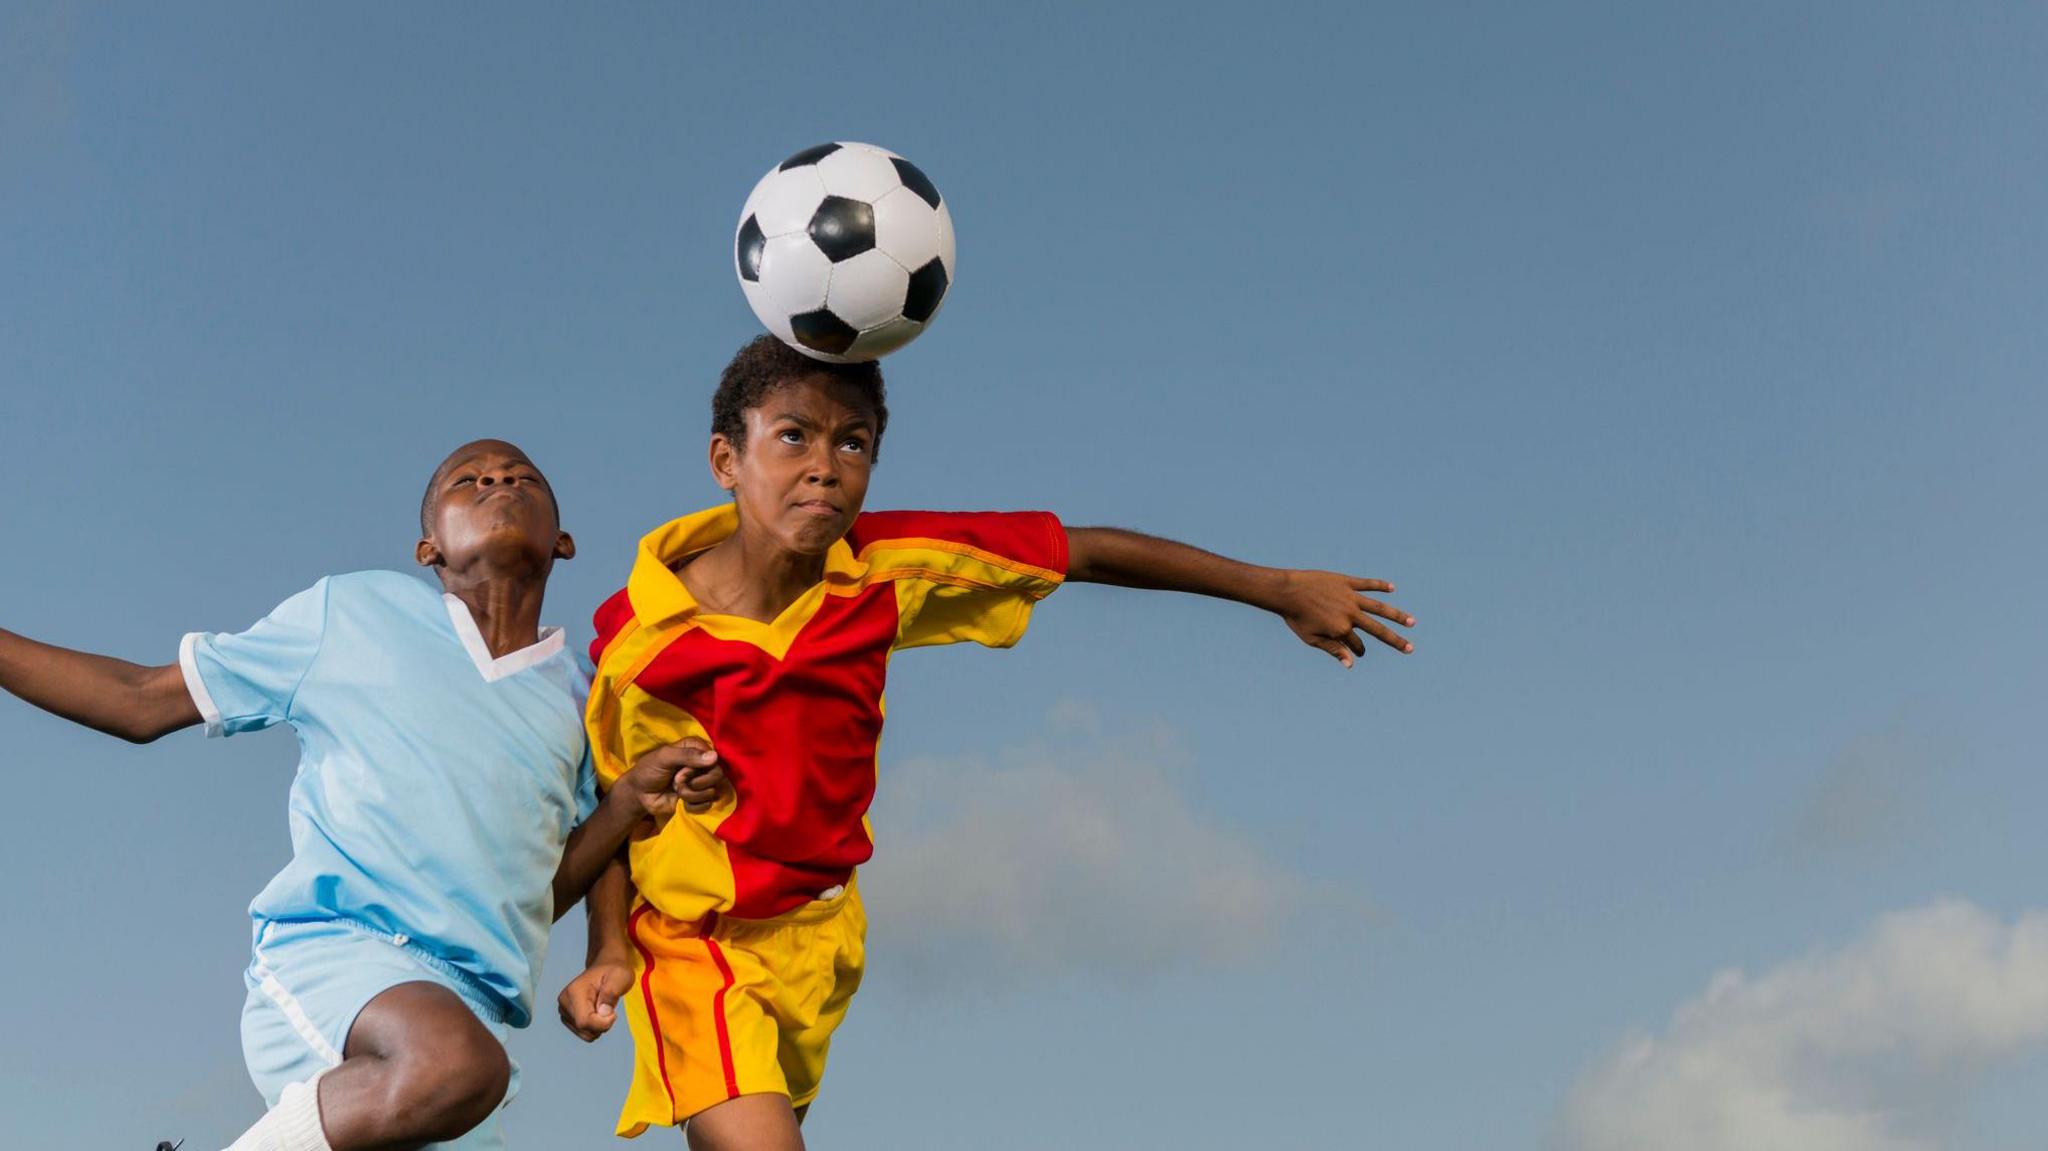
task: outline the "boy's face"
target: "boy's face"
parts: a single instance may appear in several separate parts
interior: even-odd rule
[[[554,495],[544,476],[518,447],[500,440],[479,440],[458,448],[437,468],[432,483],[428,534],[417,546],[419,563],[461,572],[480,562],[502,570],[537,567],[544,571],[553,559],[568,559],[574,555],[574,541],[561,530]]]
[[[743,451],[720,434],[712,436],[709,462],[720,485],[735,496],[742,522],[751,531],[767,534],[789,552],[819,556],[845,534],[862,507],[871,474],[875,435],[873,415],[858,388],[821,374],[797,378],[769,392],[760,404],[745,410],[746,440]]]

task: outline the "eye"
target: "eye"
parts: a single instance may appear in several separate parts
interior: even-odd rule
[[[456,478],[454,481],[454,486],[460,486],[464,484],[473,483],[476,478],[472,476],[465,475]]]
[[[803,434],[800,429],[786,429],[779,433],[779,438],[784,442],[794,445],[803,443]]]
[[[849,438],[842,443],[842,449],[858,454],[865,453],[867,449],[864,441],[859,438]]]

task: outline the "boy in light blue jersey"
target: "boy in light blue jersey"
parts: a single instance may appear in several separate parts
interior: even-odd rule
[[[538,626],[552,562],[575,554],[546,480],[516,446],[481,440],[457,450],[436,469],[422,504],[418,562],[436,571],[441,589],[400,573],[370,572],[324,578],[242,633],[186,635],[176,663],[154,668],[52,647],[0,630],[0,687],[46,710],[139,743],[203,721],[209,735],[230,735],[288,723],[298,733],[302,761],[288,801],[294,857],[251,903],[255,940],[242,1027],[249,1072],[272,1109],[230,1151],[321,1151],[438,1146],[487,1151],[504,1145],[496,1112],[517,1078],[502,1042],[508,1028],[526,1026],[552,920],[577,900],[638,825],[711,800],[721,778],[707,747],[679,744],[646,757],[599,802],[581,720],[590,679],[558,629]]]

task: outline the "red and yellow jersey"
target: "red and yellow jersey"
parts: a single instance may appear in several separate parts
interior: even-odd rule
[[[658,746],[696,735],[716,748],[733,788],[706,814],[677,813],[660,834],[631,845],[632,878],[646,900],[672,919],[690,922],[713,913],[761,920],[794,909],[847,880],[873,853],[866,816],[874,791],[887,661],[897,649],[965,641],[1006,648],[1022,637],[1034,604],[1061,584],[1067,563],[1065,530],[1051,513],[864,513],[827,554],[824,577],[770,623],[701,611],[673,566],[733,534],[738,514],[729,504],[673,521],[644,537],[628,584],[597,611],[592,657],[597,667],[586,717],[597,774],[608,787],[636,759]]]

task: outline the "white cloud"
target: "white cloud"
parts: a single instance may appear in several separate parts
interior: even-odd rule
[[[1845,947],[1785,963],[1754,978],[1732,970],[1715,975],[1702,996],[1678,1009],[1663,1036],[1639,1036],[1580,1080],[1564,1114],[1566,1143],[1583,1151],[1921,1151],[1949,1145],[1961,1106],[1988,1069],[2048,1040],[2048,912],[2030,912],[2009,923],[1968,902],[1947,901],[1881,917],[1865,935]]]
[[[1071,704],[1055,715],[1047,737],[993,756],[919,759],[884,766],[875,812],[876,858],[862,873],[862,891],[875,924],[870,943],[927,980],[970,969],[976,977],[1085,970],[1118,978],[1139,978],[1183,966],[1232,961],[1252,955],[1306,903],[1310,887],[1237,830],[1197,809],[1184,790],[1189,754],[1172,733],[1158,729],[1105,736],[1091,710]]]

